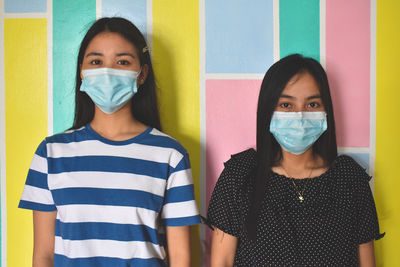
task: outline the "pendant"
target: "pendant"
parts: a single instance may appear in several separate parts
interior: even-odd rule
[[[299,195],[299,198],[300,202],[303,202],[304,200],[303,196],[301,195]]]

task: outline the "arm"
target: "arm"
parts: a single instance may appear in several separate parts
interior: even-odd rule
[[[167,242],[169,259],[169,266],[174,267],[191,267],[190,246],[190,226],[167,226],[166,229]]]
[[[56,217],[57,211],[49,212],[33,211],[34,235],[33,265],[33,267],[52,267],[53,265],[54,250],[55,228]]]
[[[211,251],[211,267],[224,267],[233,266],[237,245],[237,238],[222,231],[214,226],[214,230],[212,234]]]
[[[373,241],[370,241],[370,242],[362,244],[359,245],[359,259],[360,267],[375,267],[374,247],[374,245]]]
[[[190,226],[166,226],[168,250],[169,266],[174,267],[190,267]]]

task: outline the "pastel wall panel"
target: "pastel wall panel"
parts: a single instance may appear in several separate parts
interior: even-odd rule
[[[400,119],[399,101],[400,97],[399,82],[399,66],[400,58],[399,49],[400,37],[399,33],[400,25],[400,2],[392,0],[378,0],[377,5],[377,64],[376,68],[377,78],[376,115],[376,137],[375,196],[380,219],[381,229],[386,232],[386,236],[375,244],[377,257],[377,266],[400,266],[399,244],[400,238],[400,214],[399,210],[400,196],[399,190],[400,186],[400,178],[399,180],[400,166],[399,161],[400,141],[399,136],[400,130],[399,117]]]
[[[268,68],[273,62],[273,11],[272,0],[254,0],[250,3],[246,1],[206,0],[205,5],[206,33],[206,73],[265,73]]]
[[[47,1],[45,0],[4,0],[4,12],[9,13],[41,13],[46,12],[47,8]]]
[[[32,212],[17,208],[24,185],[29,166],[36,148],[47,133],[47,26],[46,19],[5,19],[4,26],[5,98],[6,139],[7,211],[7,266],[14,266],[25,267],[32,266]]]
[[[261,84],[261,80],[206,80],[206,136],[207,144],[206,148],[207,168],[207,201],[209,201],[215,184],[223,168],[223,162],[228,161],[231,155],[251,147],[255,147],[256,141],[256,114],[259,89]]]
[[[128,0],[102,0],[102,17],[110,17],[117,16],[126,18],[133,22],[139,29],[146,36],[146,18],[147,0],[134,0],[136,1]]]
[[[74,107],[74,95],[77,59],[80,43],[84,35],[96,18],[96,0],[76,0],[72,1],[54,0],[53,3],[53,119],[53,129],[54,133],[58,133],[64,131],[72,126]]]
[[[261,84],[261,80],[207,80],[206,83],[206,178],[206,190],[205,194],[207,207],[216,182],[224,167],[223,163],[230,159],[231,155],[252,147],[254,148],[256,143],[256,115],[259,90]],[[207,227],[206,236],[206,251],[205,256],[208,262],[210,254],[210,248],[211,232]]]
[[[153,0],[153,60],[155,73],[159,90],[160,113],[163,130],[181,142],[188,151],[190,156],[194,181],[196,201],[200,200],[200,116],[199,93],[199,1],[175,1]],[[193,266],[199,266],[203,259],[199,245],[199,227],[194,227],[192,234],[192,258]]]
[[[345,0],[326,0],[326,69],[328,74],[334,106],[337,138],[338,145],[342,147],[369,147],[370,131],[370,18],[370,1],[360,0],[349,1]]]
[[[279,0],[279,32],[280,54],[281,58],[293,53],[299,53],[306,56],[312,57],[319,60],[320,56],[320,32],[319,9],[319,0]]]

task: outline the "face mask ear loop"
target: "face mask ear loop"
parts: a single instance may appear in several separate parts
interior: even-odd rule
[[[144,83],[144,81],[142,85],[139,81],[139,79],[137,79],[137,86],[138,92],[139,90]],[[141,66],[137,76],[139,78],[140,75],[142,70],[142,68]],[[143,78],[141,78],[140,80],[142,83],[143,79]]]

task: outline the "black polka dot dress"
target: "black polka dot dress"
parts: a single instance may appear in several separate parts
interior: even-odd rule
[[[360,166],[351,158],[347,156],[338,156],[334,164],[321,176],[308,179],[294,179],[297,187],[302,189],[307,182],[307,187],[303,194],[304,201],[300,201],[291,179],[275,173],[269,173],[266,191],[259,215],[257,233],[255,240],[249,240],[244,224],[249,210],[249,198],[252,186],[251,170],[255,167],[255,160],[256,152],[251,149],[235,155],[227,162],[215,187],[208,209],[208,219],[210,223],[224,232],[237,237],[238,243],[235,257],[234,266],[358,266],[358,245],[364,243],[381,238],[374,201],[369,184],[370,178]]]

